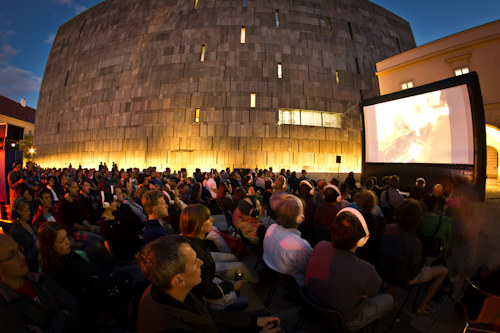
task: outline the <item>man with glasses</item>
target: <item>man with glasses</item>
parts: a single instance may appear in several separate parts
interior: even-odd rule
[[[0,332],[43,332],[47,331],[54,332],[77,332],[80,327],[80,318],[82,311],[77,301],[61,287],[48,277],[42,274],[29,273],[25,258],[16,242],[8,235],[0,234]]]

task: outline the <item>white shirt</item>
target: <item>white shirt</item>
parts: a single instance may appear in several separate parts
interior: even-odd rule
[[[288,229],[276,224],[272,224],[267,230],[263,244],[264,253],[263,258],[266,264],[272,269],[280,273],[292,275],[300,286],[303,286],[305,281],[305,274],[312,248],[310,244],[305,240],[301,238],[301,233],[296,229]]]
[[[208,179],[205,187],[208,189],[212,197],[212,198],[216,199],[217,197],[217,186],[215,181],[213,178],[209,178],[211,179]]]

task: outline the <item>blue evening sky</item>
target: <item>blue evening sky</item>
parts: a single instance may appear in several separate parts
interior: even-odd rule
[[[37,107],[39,89],[45,66],[53,40],[59,26],[83,11],[101,2],[101,0],[0,0],[0,94],[17,101],[24,97],[27,101],[28,106]],[[375,3],[398,15],[410,23],[417,45],[421,45],[446,36],[480,25],[500,19],[500,0],[422,0],[418,1],[404,0],[371,0]]]

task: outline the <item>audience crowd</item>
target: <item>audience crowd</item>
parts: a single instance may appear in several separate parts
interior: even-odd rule
[[[393,297],[386,292],[379,268],[379,257],[398,256],[404,263],[408,285],[428,283],[424,297],[415,309],[418,315],[431,315],[434,311],[429,302],[437,294],[448,274],[445,262],[446,249],[452,237],[453,221],[447,214],[447,202],[451,193],[438,184],[429,191],[423,178],[418,178],[408,194],[400,193],[398,175],[386,176],[379,188],[376,177],[368,177],[359,187],[352,172],[345,180],[310,179],[304,169],[299,175],[288,170],[227,170],[204,172],[197,168],[191,177],[185,169],[160,171],[155,168],[123,170],[113,163],[111,169],[103,163],[96,169],[62,168],[41,169],[30,161],[23,170],[21,162],[16,161],[9,176],[10,224],[3,223],[4,233],[0,235],[0,331],[67,332],[116,329],[152,332],[171,330],[186,332],[221,332],[225,330],[276,332],[280,330],[280,319],[265,312],[253,313],[243,311],[249,306],[249,300],[239,293],[243,283],[259,283],[259,272],[247,266],[239,259],[250,251],[257,255],[265,269],[292,276],[304,293],[322,307],[340,311],[349,330],[356,331],[389,313],[393,306]],[[220,231],[212,223],[214,214],[224,214],[228,228]],[[251,250],[241,251],[242,243]]]

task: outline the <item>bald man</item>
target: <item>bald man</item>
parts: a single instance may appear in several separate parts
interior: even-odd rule
[[[61,287],[48,277],[43,274],[29,273],[25,258],[16,242],[8,235],[0,234],[0,332],[77,332],[80,327],[79,322],[82,311],[77,301]]]

